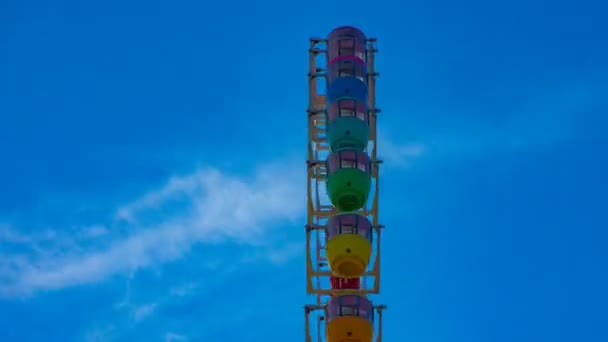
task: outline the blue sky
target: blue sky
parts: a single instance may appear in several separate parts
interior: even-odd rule
[[[470,341],[608,341],[607,216],[608,55],[606,5],[581,1],[388,1],[339,3],[335,1],[288,2],[114,1],[8,1],[0,2],[0,340],[5,341],[253,341],[299,340],[304,337],[302,305],[313,300],[305,296],[303,247],[306,80],[308,37],[326,35],[333,27],[350,23],[379,38],[377,102],[382,109],[380,152],[385,161],[382,178],[381,219],[387,227],[383,248],[383,293],[375,300],[389,305],[385,322],[385,341],[447,342]]]

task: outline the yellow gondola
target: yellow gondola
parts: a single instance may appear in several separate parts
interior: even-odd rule
[[[367,268],[372,252],[372,229],[370,221],[365,217],[361,215],[353,213],[341,214],[331,217],[328,221],[326,227],[326,253],[329,264],[333,274],[338,277],[347,278],[354,278],[362,276]]]

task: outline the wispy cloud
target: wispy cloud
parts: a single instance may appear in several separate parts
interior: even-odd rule
[[[191,294],[197,289],[198,286],[199,285],[193,282],[188,282],[183,284],[182,284],[172,287],[169,291],[169,292],[171,296],[182,297],[187,296]]]
[[[381,159],[386,163],[387,167],[394,168],[407,168],[412,166],[415,160],[423,156],[426,152],[427,146],[419,142],[398,142],[398,140],[391,139],[387,139],[384,134],[380,134],[378,141],[378,148]]]
[[[88,238],[95,238],[99,237],[104,236],[109,233],[109,231],[107,227],[103,225],[96,225],[92,226],[86,227],[84,229],[80,230],[80,234],[85,237]]]
[[[184,342],[189,340],[186,336],[182,335],[173,332],[169,332],[165,334],[165,342]]]
[[[132,288],[133,274],[130,274],[127,279],[126,284],[125,295],[121,302],[115,305],[115,310],[126,310],[130,319],[130,323],[136,324],[150,316],[155,312],[161,300],[140,304],[134,303],[132,297]]]
[[[217,243],[227,240],[273,250],[263,238],[265,232],[281,223],[295,224],[304,212],[304,172],[302,163],[295,160],[260,165],[251,176],[242,177],[225,173],[215,168],[203,168],[189,175],[174,177],[163,187],[145,194],[139,198],[117,209],[117,221],[88,228],[81,235],[87,239],[105,237],[115,227],[117,232],[126,225],[128,233],[113,234],[106,244],[85,249],[79,247],[80,240],[60,235],[56,236],[54,246],[41,250],[36,244],[32,245],[31,254],[3,255],[0,259],[0,294],[5,296],[30,294],[39,290],[59,289],[63,287],[100,281],[112,275],[132,272],[138,269],[160,264],[180,258],[198,243]],[[8,241],[31,242],[31,237],[3,228],[1,237]],[[269,259],[279,262],[291,252],[282,250]],[[155,220],[147,220],[152,215]]]
[[[27,244],[53,240],[56,236],[55,232],[51,230],[46,230],[41,232],[37,232],[32,234],[25,234],[19,231],[11,226],[7,224],[0,224],[0,243],[13,244]]]
[[[84,338],[85,342],[107,342],[112,341],[116,338],[117,330],[113,325],[110,325],[105,327],[91,330],[87,332]]]
[[[472,99],[468,108],[454,108],[450,115],[439,115],[440,120],[429,120],[423,108],[410,113],[398,124],[389,126],[382,122],[379,129],[380,142],[379,147],[379,154],[386,162],[386,167],[408,167],[419,159],[445,162],[447,160],[485,155],[499,151],[511,151],[539,147],[575,139],[584,138],[595,122],[601,121],[606,122],[605,113],[608,108],[608,84],[605,77],[582,77],[577,80],[560,80],[539,89],[528,89],[524,100],[518,103],[505,103],[504,109],[500,109],[493,112],[482,112]]]
[[[153,314],[157,306],[157,303],[147,303],[147,304],[136,307],[134,311],[133,310],[133,315],[132,317],[135,322],[137,322],[141,321],[152,314]]]

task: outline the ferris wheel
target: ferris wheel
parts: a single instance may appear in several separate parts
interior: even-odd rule
[[[326,39],[310,38],[308,129],[306,253],[307,293],[316,296],[316,303],[305,306],[305,342],[382,342],[382,316],[386,306],[373,303],[371,296],[380,293],[381,232],[383,228],[378,219],[379,169],[381,162],[377,157],[377,115],[380,111],[376,106],[374,57],[377,52],[375,39],[366,37],[362,31],[354,27],[346,26],[334,29]]]

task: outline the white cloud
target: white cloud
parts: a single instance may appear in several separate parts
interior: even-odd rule
[[[103,328],[97,328],[89,330],[85,335],[84,340],[87,342],[107,342],[112,341],[116,338],[117,330],[112,324],[108,326]]]
[[[182,335],[173,332],[169,332],[165,334],[165,342],[184,342],[189,340],[186,336]]]
[[[180,297],[184,297],[189,295],[193,293],[198,288],[198,284],[197,284],[193,282],[189,282],[176,286],[172,287],[169,291],[169,292],[171,296]]]
[[[172,178],[166,185],[159,189],[148,193],[117,210],[118,221],[113,223],[118,226],[127,224],[129,233],[124,236],[113,235],[107,244],[93,249],[83,249],[67,237],[61,236],[51,250],[47,249],[40,250],[32,246],[33,255],[0,255],[0,296],[27,295],[40,290],[49,290],[100,281],[116,274],[126,274],[138,269],[157,265],[180,258],[198,243],[215,243],[227,240],[268,248],[264,243],[265,232],[281,223],[298,224],[305,210],[305,187],[304,162],[299,160],[261,165],[251,177],[237,177],[212,168],[203,168],[189,175]],[[108,235],[113,228],[100,225],[88,228],[86,236]],[[25,242],[26,237],[5,229],[2,237]],[[141,224],[148,215],[157,215],[163,213],[155,223]],[[274,256],[273,260],[281,261],[280,257]],[[176,200],[180,206],[174,206]]]
[[[15,229],[9,225],[5,224],[0,224],[0,243],[4,242],[12,244],[27,244],[44,241],[48,241],[52,240],[56,237],[56,233],[51,230],[47,230],[42,232],[38,232],[34,234],[24,234]]]
[[[107,227],[103,225],[94,225],[92,226],[86,227],[82,229],[80,233],[83,237],[88,238],[95,238],[99,237],[104,236],[109,233],[109,231]]]
[[[467,108],[455,108],[449,116],[439,115],[432,122],[424,111],[411,113],[398,124],[392,123],[388,126],[388,120],[380,120],[378,155],[386,161],[384,167],[410,167],[414,161],[423,157],[425,161],[444,162],[448,160],[490,155],[500,151],[517,151],[559,143],[573,139],[585,138],[587,130],[595,121],[605,120],[598,108],[606,108],[608,101],[605,95],[608,91],[608,83],[593,78],[583,77],[579,80],[560,80],[539,89],[530,89],[526,101],[505,104],[505,109],[489,113],[481,112],[480,105],[470,100],[471,106]]]
[[[386,163],[386,167],[405,168],[411,167],[413,162],[425,154],[427,148],[424,144],[416,142],[402,143],[395,142],[394,140],[387,139],[384,135],[380,134],[378,144],[378,153],[380,158]]]
[[[132,317],[135,322],[137,322],[141,321],[149,316],[153,314],[157,307],[157,303],[147,303],[149,304],[142,305],[134,308],[133,314]]]
[[[286,262],[296,256],[301,255],[305,253],[305,243],[303,238],[301,243],[289,243],[283,246],[265,251],[265,256],[271,263],[276,264],[282,264]]]
[[[142,304],[137,304],[133,302],[132,295],[132,288],[133,274],[130,274],[126,280],[126,284],[125,295],[121,302],[115,304],[115,310],[126,310],[130,318],[131,323],[137,323],[151,316],[157,309],[161,303],[162,299],[157,300],[159,301],[150,302]]]

